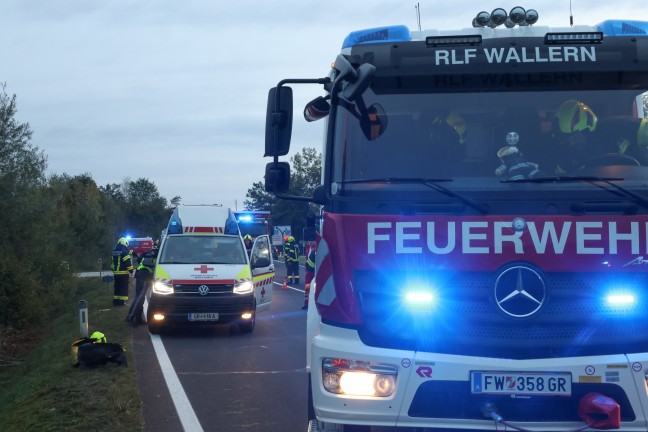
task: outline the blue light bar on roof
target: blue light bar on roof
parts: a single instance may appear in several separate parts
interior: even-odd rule
[[[642,21],[614,20],[607,20],[602,22],[596,26],[598,30],[609,36],[648,36],[648,22]]]
[[[341,48],[347,48],[355,45],[369,43],[383,43],[409,41],[411,39],[409,27],[402,25],[391,26],[368,29],[351,32],[345,39]]]

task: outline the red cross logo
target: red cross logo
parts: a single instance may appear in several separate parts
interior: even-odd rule
[[[204,264],[199,267],[193,269],[195,270],[199,270],[202,274],[206,273],[211,270],[213,270],[215,269],[211,267],[207,267],[207,265],[204,265]]]

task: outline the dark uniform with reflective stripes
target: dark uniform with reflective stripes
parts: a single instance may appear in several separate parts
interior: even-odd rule
[[[294,237],[290,236],[288,241],[284,245],[284,253],[285,261],[287,269],[287,279],[289,283],[299,284],[299,248],[295,241]]]
[[[112,252],[112,258],[111,269],[114,275],[114,288],[113,305],[118,306],[124,306],[128,300],[129,277],[133,272],[133,268],[131,256],[131,252],[128,247],[128,241],[122,237],[119,240]]]
[[[144,300],[148,289],[153,281],[157,254],[157,248],[155,248],[143,255],[137,268],[135,276],[136,280],[136,287],[135,298],[131,305],[129,312],[126,318],[126,322],[134,326],[136,326],[141,323],[141,317]]]
[[[306,309],[308,306],[308,300],[310,292],[310,287],[315,271],[315,248],[312,244],[308,250],[307,258],[305,264],[305,278],[304,303],[301,309]]]

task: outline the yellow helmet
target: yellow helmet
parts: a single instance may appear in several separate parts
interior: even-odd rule
[[[597,121],[597,117],[592,110],[588,106],[581,102],[576,100],[567,100],[556,110],[555,117],[558,121],[560,132],[568,134],[574,132],[578,132],[588,129],[591,133],[596,129]]]
[[[451,111],[448,115],[445,120],[448,124],[454,128],[460,138],[460,142],[462,145],[465,141],[465,134],[467,130],[467,125],[465,120],[460,114],[455,111]]]
[[[295,241],[295,238],[293,236],[289,236],[288,241],[291,242]]]
[[[252,240],[252,239],[251,235],[247,234],[249,235],[245,235],[243,239],[246,240]]]
[[[122,237],[118,240],[118,244],[124,245],[124,246],[128,247],[129,245],[128,239],[124,237]]]
[[[637,142],[638,146],[646,148],[648,148],[648,119],[643,119],[640,123],[640,125],[637,132]]]

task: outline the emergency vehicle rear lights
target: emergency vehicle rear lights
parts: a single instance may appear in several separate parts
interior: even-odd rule
[[[391,396],[395,390],[397,374],[397,369],[392,365],[335,358],[325,358],[323,361],[322,378],[324,387],[328,392],[353,396],[362,396],[385,397]]]
[[[458,36],[434,36],[426,37],[426,45],[435,47],[439,46],[462,45],[481,45],[482,41],[482,35],[460,35]]]
[[[391,26],[355,31],[350,33],[345,39],[342,46],[343,49],[351,47],[355,45],[367,43],[383,43],[409,41],[411,38],[409,28],[403,25]]]
[[[547,33],[545,36],[545,44],[595,44],[602,43],[603,39],[603,32],[567,33]]]
[[[165,319],[165,316],[163,314],[155,313],[157,314],[153,314],[153,319],[157,321],[161,321]]]

